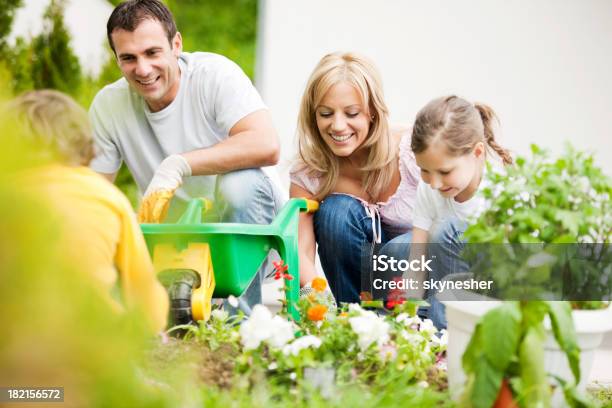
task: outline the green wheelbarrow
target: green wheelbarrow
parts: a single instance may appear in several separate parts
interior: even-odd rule
[[[171,321],[176,325],[210,318],[212,298],[226,298],[232,295],[237,297],[243,294],[255,277],[271,249],[277,250],[288,269],[287,273],[292,276],[293,280],[285,280],[286,306],[291,317],[296,321],[300,318],[296,305],[299,295],[298,221],[300,212],[315,212],[319,206],[316,201],[295,198],[288,201],[270,225],[227,223],[202,223],[202,216],[210,207],[210,202],[204,199],[193,199],[177,223],[143,224],[141,226],[158,278],[168,290],[171,303]]]

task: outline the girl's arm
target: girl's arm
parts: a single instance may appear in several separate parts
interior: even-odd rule
[[[409,261],[417,259],[421,259],[422,256],[426,257],[427,253],[428,231],[414,226],[412,234],[412,242],[410,248],[410,254]],[[421,271],[415,272],[413,271],[409,271],[404,274],[403,279],[409,279],[411,278],[418,282],[418,289],[412,290],[408,290],[406,294],[408,298],[422,299],[424,295],[423,283],[427,277],[427,271]]]
[[[300,276],[300,285],[301,287],[310,282],[317,276],[315,265],[316,245],[312,213],[305,213],[301,212],[299,216],[298,233],[299,270]],[[314,199],[312,195],[306,190],[291,182],[290,191],[290,198],[299,198]]]

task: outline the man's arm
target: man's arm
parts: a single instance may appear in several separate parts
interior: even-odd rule
[[[192,175],[206,175],[221,174],[236,170],[248,168],[255,168],[274,165],[278,162],[280,154],[280,145],[277,133],[273,125],[270,113],[266,110],[258,110],[246,116],[237,122],[230,130],[229,138],[211,147],[196,150],[182,154],[191,168]]]

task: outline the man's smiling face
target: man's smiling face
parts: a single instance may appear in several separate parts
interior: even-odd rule
[[[180,74],[178,63],[178,58],[182,49],[182,41],[180,33],[177,33],[170,44],[162,24],[158,21],[150,19],[145,19],[132,31],[120,29],[115,29],[111,35],[119,67],[130,86],[143,97],[152,111],[159,111],[169,105],[175,98],[179,88]]]

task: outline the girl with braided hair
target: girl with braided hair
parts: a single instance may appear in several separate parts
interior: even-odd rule
[[[484,174],[486,159],[497,155],[504,164],[511,165],[512,159],[508,151],[497,144],[493,128],[494,122],[497,118],[493,110],[484,104],[475,104],[456,96],[445,96],[433,100],[418,112],[412,131],[411,148],[421,172],[413,218],[413,233],[410,258],[417,259],[426,253],[433,261],[433,267],[428,279],[442,280],[447,274],[467,271],[467,266],[458,258],[464,243],[461,236],[467,227],[467,220],[482,209],[484,201],[477,193]],[[446,326],[443,307],[434,297],[435,293],[427,293],[427,299],[430,304],[428,314],[439,329]],[[421,281],[426,278],[423,271],[417,279]]]

